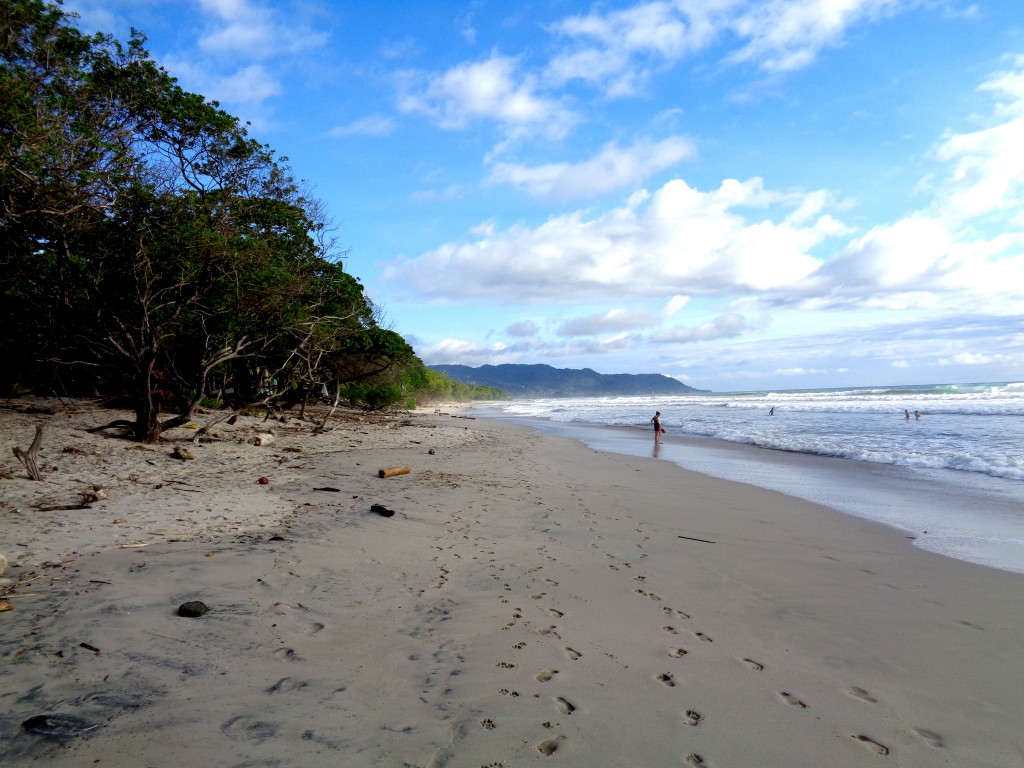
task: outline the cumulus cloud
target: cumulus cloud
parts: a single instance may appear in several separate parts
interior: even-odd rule
[[[637,185],[649,176],[693,157],[696,153],[693,143],[679,135],[656,142],[646,139],[639,140],[627,147],[621,147],[615,142],[608,143],[594,156],[579,163],[551,163],[533,167],[503,162],[493,164],[487,182],[492,183],[507,183],[534,196],[566,200],[598,196]]]
[[[293,54],[323,45],[329,37],[325,34],[317,32],[300,18],[282,14],[271,6],[250,0],[199,0],[200,9],[207,15],[208,28],[198,41],[199,48],[208,55],[220,57],[240,57],[244,59],[267,58],[281,54]]]
[[[517,58],[493,54],[488,59],[456,65],[443,73],[427,77],[424,84],[422,75],[406,72],[402,78],[402,93],[399,100],[399,108],[406,112],[423,114],[434,120],[439,127],[449,130],[460,130],[484,120],[496,122],[516,132],[541,134],[556,138],[563,138],[578,118],[559,102],[540,94],[533,76],[522,72]]]
[[[947,180],[940,198],[942,216],[955,221],[1004,211],[1019,226],[1024,224],[1024,56],[1014,57],[1012,69],[997,73],[980,85],[980,90],[992,93],[996,99],[995,109],[986,127],[976,131],[949,135],[935,149],[935,157],[954,166],[951,178]]]
[[[592,217],[581,211],[555,216],[535,228],[518,224],[466,242],[448,243],[416,258],[395,260],[384,270],[385,279],[406,285],[425,295],[455,299],[496,298],[511,301],[586,300],[674,295],[722,295],[734,292],[764,291],[794,284],[813,273],[819,265],[810,250],[845,229],[830,216],[787,218],[787,213],[803,208],[807,195],[779,194],[766,189],[758,178],[745,181],[727,180],[717,189],[704,193],[676,178],[653,193],[637,192],[622,206]],[[760,209],[762,218],[750,216]]]
[[[730,64],[748,63],[770,73],[783,73],[806,67],[826,48],[841,45],[847,31],[854,25],[884,20],[920,3],[915,0],[842,0],[836,3],[819,0],[677,0],[673,3],[656,0],[606,12],[594,10],[586,14],[569,17],[549,26],[548,30],[568,42],[569,50],[554,57],[545,69],[544,78],[557,86],[579,80],[603,89],[607,97],[635,95],[654,70],[674,64],[685,57],[719,43],[738,45],[723,59]]]

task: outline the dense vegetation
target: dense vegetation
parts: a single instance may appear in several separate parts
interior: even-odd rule
[[[40,0],[9,0],[0,6],[0,298],[0,384],[9,392],[96,393],[121,399],[135,411],[134,435],[145,442],[190,420],[196,407],[213,394],[235,409],[256,404],[289,407],[317,395],[374,408],[418,396],[416,391],[454,391],[425,368],[402,337],[382,326],[359,281],[345,271],[323,208],[293,177],[285,159],[250,137],[239,121],[199,95],[184,92],[170,75],[151,60],[138,31],[124,44],[105,34],[83,35],[60,6]]]

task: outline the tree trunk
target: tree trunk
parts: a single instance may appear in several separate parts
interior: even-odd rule
[[[159,407],[155,400],[152,385],[152,373],[155,362],[155,357],[150,355],[148,360],[142,365],[136,380],[135,407],[136,421],[134,430],[136,439],[144,443],[153,443],[158,441],[162,430],[159,421]]]

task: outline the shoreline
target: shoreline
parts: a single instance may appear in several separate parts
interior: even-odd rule
[[[111,498],[90,512],[108,528],[114,513],[156,532],[193,513],[197,533],[176,538],[154,535],[146,548],[121,548],[114,538],[46,568],[10,598],[16,609],[2,614],[0,758],[12,767],[31,763],[171,766],[190,760],[219,765],[518,765],[538,759],[571,765],[832,766],[966,764],[1010,768],[1024,757],[1017,715],[1024,707],[1018,659],[1024,619],[1021,576],[923,552],[893,529],[781,494],[690,472],[668,462],[596,451],[568,438],[544,436],[522,425],[414,412],[396,423],[341,426],[321,443],[299,434],[281,439],[277,453],[231,441],[202,447],[204,502],[186,491],[184,506],[154,505],[154,488],[128,497],[112,486]],[[212,610],[197,620],[175,615],[184,600],[204,600]],[[100,458],[166,461],[119,445]],[[382,480],[378,466],[411,465],[411,473]],[[257,487],[252,473],[271,461],[270,485]],[[251,503],[248,488],[272,501],[270,516]],[[31,481],[2,480],[5,498]],[[286,447],[303,447],[302,467],[284,465],[296,455]],[[23,725],[33,717],[51,733],[29,732]],[[372,513],[374,503],[396,511],[391,518]]]
[[[929,552],[1014,573],[1024,574],[1024,521],[1019,514],[1024,500],[1024,483],[1015,480],[959,473],[952,483],[948,471],[866,462],[807,453],[766,448],[708,437],[672,434],[664,436],[658,458],[705,475],[787,494],[854,516],[878,522],[915,537],[915,545]],[[592,448],[634,456],[653,456],[649,430],[579,422],[556,422],[545,419],[502,415],[479,409],[471,411],[481,416],[529,426],[545,434],[575,439]]]

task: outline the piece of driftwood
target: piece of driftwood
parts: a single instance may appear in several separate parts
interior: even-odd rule
[[[35,481],[42,481],[43,477],[38,467],[38,454],[45,428],[45,424],[37,424],[36,429],[35,436],[27,452],[17,447],[13,447],[13,453],[26,468],[29,478]]]
[[[382,468],[377,471],[380,478],[385,478],[411,473],[411,467],[407,466],[396,466],[394,467]]]

